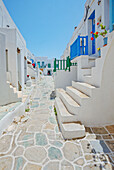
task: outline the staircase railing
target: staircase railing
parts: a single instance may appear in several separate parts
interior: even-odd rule
[[[73,66],[77,66],[77,63],[71,63],[69,55],[65,61],[65,59],[61,60],[57,60],[55,57],[54,64],[54,70],[52,71],[56,72],[56,70],[63,70],[67,71],[67,69],[70,73],[71,68],[69,67]]]

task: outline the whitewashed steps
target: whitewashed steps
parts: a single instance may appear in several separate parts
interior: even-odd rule
[[[19,102],[23,101],[22,100],[22,91],[17,91],[16,88],[11,85],[9,81],[7,81],[8,88],[10,88],[10,95],[13,97],[11,97],[14,101]]]
[[[84,76],[87,75],[91,75],[91,68],[82,68],[82,73]]]
[[[64,89],[57,89],[56,91],[57,97],[60,97],[67,109],[70,113],[74,115],[77,114],[78,114],[78,113],[80,106],[75,100],[74,102],[74,99],[72,97],[68,95]]]
[[[75,88],[71,86],[67,87],[66,86],[66,90],[69,95],[78,103],[81,105],[82,105],[82,101],[83,101],[89,98],[88,96]]]
[[[88,75],[84,76],[84,82],[89,83],[87,84],[92,84],[92,76],[91,75]]]
[[[65,139],[72,139],[81,138],[85,136],[85,127],[84,126],[77,123],[62,123],[61,128],[62,133]]]
[[[92,96],[92,92],[96,87],[84,82],[76,82],[72,81],[72,86],[82,92],[91,97]]]
[[[61,123],[70,122],[77,122],[77,116],[75,115],[70,114],[63,103],[60,98],[56,97],[55,102],[55,106],[57,111],[57,115],[60,125]]]
[[[81,138],[85,136],[85,130],[84,126],[79,123],[78,123],[76,114],[75,116],[69,113],[63,103],[60,98],[56,97],[55,101],[55,105],[57,112],[57,116],[60,128],[64,138],[66,139],[70,139]]]

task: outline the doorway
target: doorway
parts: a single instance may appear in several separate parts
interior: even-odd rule
[[[21,81],[21,52],[19,48],[17,48],[17,64],[18,68],[17,66],[18,70],[18,90],[21,91],[22,90]]]
[[[90,19],[88,20],[92,22],[87,22],[92,25],[88,27],[90,28],[89,32],[93,32],[94,34],[95,31],[95,10],[94,10],[88,19]],[[95,40],[94,35],[93,33],[92,36],[94,38],[91,44],[91,51],[92,49],[91,54],[95,54],[95,42],[96,44]]]
[[[51,75],[51,71],[49,69],[47,75]]]
[[[6,48],[6,72],[8,72],[8,50]]]

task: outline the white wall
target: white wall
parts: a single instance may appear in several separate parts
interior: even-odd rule
[[[79,118],[85,126],[100,126],[110,124],[114,124],[114,55],[113,57],[114,51],[114,33],[113,31],[110,35],[110,43],[107,47],[107,49],[103,48],[105,55],[105,56],[102,60],[98,59],[101,64],[103,60],[103,65],[100,68],[100,64],[95,67],[96,71],[96,74],[92,75],[93,79],[97,80],[98,81],[99,79],[96,79],[97,76],[100,77],[100,84],[100,88],[97,88],[92,91],[92,97],[83,102],[81,106],[79,114]],[[85,112],[87,114],[82,114]]]
[[[29,77],[33,77],[37,78],[38,70],[36,66],[35,70],[32,65],[33,64],[27,64],[27,74],[31,76]]]
[[[55,89],[57,88],[61,88],[66,89],[66,86],[71,86],[72,85],[72,81],[76,81],[77,79],[77,67],[76,66],[72,66],[71,69],[70,73],[69,71],[62,70],[58,70],[54,73],[54,77]]]
[[[21,38],[16,29],[4,28],[0,28],[0,32],[3,32],[6,36],[6,48],[8,51],[8,70],[10,77],[11,82],[13,86],[15,86],[18,90],[18,79],[20,84],[22,87],[22,91],[24,87],[24,56],[26,56],[26,46],[25,42]],[[17,48],[21,49],[20,50],[20,55],[18,56],[17,52]],[[19,73],[19,77],[18,74],[18,67],[20,71]],[[17,57],[19,57],[19,64],[17,58]]]
[[[17,94],[16,95],[11,87],[10,89],[10,84],[6,83],[6,55],[5,51],[6,47],[6,38],[4,34],[0,33],[0,106],[3,105],[10,104],[8,103],[16,102],[18,101]]]

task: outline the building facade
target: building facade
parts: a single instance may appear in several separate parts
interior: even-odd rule
[[[0,87],[2,94],[1,96],[0,94],[0,105],[8,104],[9,103],[19,101],[18,99],[18,95],[15,94],[20,92],[24,90],[24,85],[26,82],[27,78],[27,53],[26,42],[15,24],[9,14],[2,0],[0,0],[0,37],[1,35],[0,46],[1,50],[0,51],[0,58],[1,68],[0,75],[1,79],[0,82]],[[4,95],[4,99],[8,99],[3,101],[3,97]]]
[[[35,57],[35,61],[38,65],[39,69],[41,69],[42,70],[44,75],[52,75],[53,74],[54,64],[54,59],[50,59],[47,57]]]
[[[62,56],[64,59],[68,56],[70,56],[72,60],[73,59],[78,56],[83,55],[90,55],[98,56],[98,53],[97,48],[102,47],[103,45],[103,38],[104,37],[100,36],[92,41],[91,42],[91,37],[93,36],[94,38],[94,35],[91,35],[91,32],[94,32],[93,33],[98,31],[99,33],[101,30],[99,25],[100,25],[101,23],[106,26],[106,29],[108,33],[107,36],[114,28],[114,6],[114,1],[112,0],[87,0],[85,4],[85,9],[84,16],[79,24],[74,31],[74,32]],[[97,24],[98,22],[99,24],[98,26]]]

